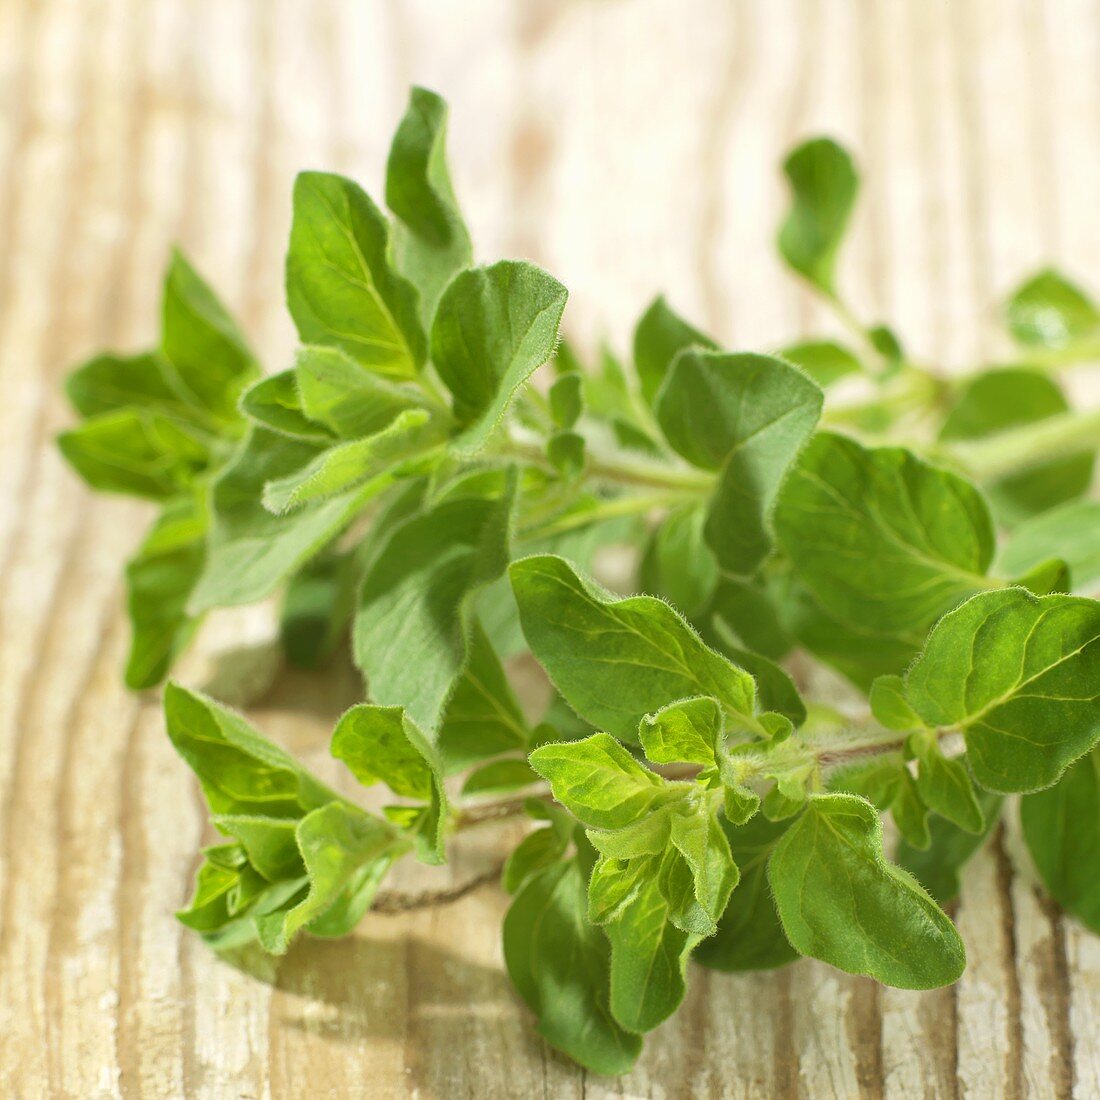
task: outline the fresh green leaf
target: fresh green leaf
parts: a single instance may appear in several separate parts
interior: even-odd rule
[[[946,818],[965,830],[978,835],[984,831],[984,820],[980,803],[964,761],[957,758],[949,758],[943,752],[933,731],[919,731],[908,738],[909,749],[920,763],[916,782],[919,795],[928,808]]]
[[[844,377],[861,373],[863,367],[858,357],[851,350],[836,342],[824,340],[810,340],[786,346],[778,353],[781,358],[800,367],[819,387],[828,388]]]
[[[392,253],[396,267],[420,292],[420,317],[425,330],[429,330],[441,292],[453,276],[470,264],[472,257],[471,241],[455,197],[446,158],[447,105],[439,95],[420,87],[411,88],[408,106],[393,138],[386,170],[386,203],[396,218],[392,231]]]
[[[467,662],[447,704],[439,734],[439,744],[446,772],[453,773],[487,758],[526,747],[530,736],[526,721],[491,642],[479,622],[475,622],[469,634]]]
[[[618,919],[605,927],[611,947],[610,1001],[612,1015],[621,1026],[633,1032],[645,1032],[655,1027],[674,1013],[682,1001],[686,991],[685,972],[688,956],[701,937],[684,932],[669,920],[669,904],[662,895],[656,880],[652,876],[640,885],[639,891]]]
[[[569,831],[564,832],[552,826],[537,829],[524,838],[508,857],[502,873],[502,886],[508,894],[515,894],[531,875],[557,862],[564,856],[569,840]]]
[[[287,303],[302,342],[340,348],[368,370],[393,378],[412,378],[425,359],[425,341],[418,316],[417,294],[412,285],[394,271],[389,258],[389,232],[385,218],[367,195],[353,182],[338,175],[304,171],[295,180],[291,234],[286,264]]]
[[[1012,295],[1006,306],[1006,316],[1010,332],[1020,344],[1030,347],[1061,349],[1087,342],[1091,344],[1100,337],[1100,310],[1082,290],[1055,270],[1048,269],[1038,273],[1026,282]]]
[[[739,826],[723,821],[723,827],[734,859],[740,871],[740,882],[732,894],[714,936],[702,941],[694,951],[695,960],[710,968],[731,972],[775,968],[796,959],[798,955],[787,939],[779,920],[767,881],[767,859],[775,845],[789,826],[787,822],[771,822],[761,815]]]
[[[784,162],[783,169],[792,192],[793,205],[779,232],[778,247],[785,261],[796,271],[829,296],[835,296],[834,273],[836,257],[858,193],[859,179],[849,154],[835,142],[827,138],[817,138],[798,146]]]
[[[965,966],[965,950],[951,921],[909,874],[886,860],[882,848],[882,825],[873,807],[860,797],[844,794],[825,794],[811,799],[802,815],[779,840],[768,861],[768,875],[783,928],[794,949],[851,973],[868,975],[886,984],[901,988],[927,989],[955,982]]]
[[[329,447],[292,474],[266,481],[261,500],[268,511],[281,514],[352,491],[411,460],[426,457],[433,447],[443,442],[438,425],[431,422],[429,413],[422,409],[407,409],[397,415],[391,423],[373,435]]]
[[[706,526],[706,536],[723,569],[740,575],[753,572],[771,547],[767,520],[782,477],[815,426],[821,411],[822,394],[818,387],[795,368],[768,356],[689,350],[678,355],[657,397],[656,414],[671,447],[695,465],[721,471]]]
[[[150,529],[139,549],[126,567],[127,603],[132,629],[131,643],[125,676],[127,686],[137,691],[158,684],[193,636],[199,621],[187,613],[187,605],[205,561],[206,512],[202,502],[191,496],[170,501]]]
[[[575,426],[583,411],[583,378],[578,372],[570,372],[559,376],[552,385],[548,395],[552,419],[558,428],[568,430]]]
[[[76,427],[59,434],[57,441],[63,455],[78,474],[94,489],[162,501],[184,492],[207,465],[209,454],[204,444],[178,422],[162,415],[131,408],[95,416]]]
[[[454,415],[464,429],[456,444],[464,452],[474,452],[483,447],[516,391],[553,353],[568,291],[536,265],[505,260],[491,266],[463,271],[449,284],[440,299],[431,334],[432,359],[438,373],[454,397]]]
[[[718,347],[714,341],[683,319],[673,311],[663,296],[659,296],[650,305],[640,319],[636,327],[633,340],[633,354],[635,366],[644,399],[648,404],[653,405],[676,356],[685,349],[696,347],[710,349]]]
[[[1070,407],[1057,383],[1047,375],[1027,368],[1012,367],[991,370],[979,375],[964,389],[941,427],[940,439],[948,442],[985,438],[1006,430],[1045,419],[1067,411]],[[1006,477],[986,486],[992,506],[1006,524],[1011,524],[1081,496],[1088,488],[1092,479],[1094,455],[1086,452],[1042,463],[1023,472]]]
[[[853,440],[829,433],[818,433],[805,450],[780,491],[774,515],[775,530],[782,549],[825,612],[858,630],[882,633],[917,646],[935,619],[974,593],[993,584],[985,575],[993,556],[994,534],[987,506],[978,491],[957,475],[923,462],[907,450],[896,448],[867,449]]]
[[[332,433],[323,426],[304,413],[295,370],[288,370],[264,378],[247,389],[240,399],[240,409],[252,422],[268,430],[306,441],[322,444],[331,443]]]
[[[394,529],[364,578],[354,629],[355,660],[366,677],[371,698],[382,705],[405,705],[412,720],[433,743],[438,743],[439,727],[447,701],[467,661],[471,601],[479,589],[502,573],[508,561],[508,532],[516,481],[513,470],[469,474],[452,485],[431,507]]]
[[[432,862],[442,862],[447,802],[437,750],[401,707],[359,704],[345,713],[334,730],[331,746],[332,755],[346,764],[359,782],[367,786],[381,780],[397,795],[428,803],[429,809],[423,824]]]
[[[719,582],[719,568],[716,558],[705,541],[704,528],[707,517],[705,509],[698,506],[686,506],[672,511],[655,530],[645,551],[640,567],[641,586],[646,592],[665,597],[686,615],[692,617],[708,604]]]
[[[998,819],[1002,800],[1001,796],[978,790],[977,795],[985,823],[983,833],[977,834],[965,831],[945,818],[934,816],[929,821],[930,843],[924,850],[913,847],[903,839],[899,844],[896,856],[898,864],[918,879],[921,883],[940,904],[947,904],[957,897],[960,889],[959,870],[980,847]]]
[[[1100,501],[1082,500],[1065,505],[1034,517],[1014,529],[998,557],[998,569],[1006,575],[1021,575],[1048,560],[1056,557],[1065,560],[1076,591],[1088,591],[1100,578]]]
[[[1100,935],[1100,751],[1094,751],[1073,764],[1055,786],[1022,798],[1020,813],[1027,846],[1049,892],[1060,905],[1092,930]]]
[[[965,735],[970,766],[978,782],[988,790],[1010,793],[1038,790],[1055,782],[1069,764],[1090,750],[1100,737],[1100,603],[1063,594],[1036,598],[1020,588],[979,594],[939,621],[907,677],[907,697],[929,727],[959,727]]]
[[[480,766],[469,775],[463,785],[462,792],[464,796],[472,796],[513,791],[537,783],[539,779],[525,761],[516,759],[505,759],[493,761]]]
[[[107,354],[98,355],[74,371],[68,378],[65,385],[66,395],[81,417],[88,418],[123,410],[140,410],[208,428],[212,426],[209,413],[198,404],[196,398],[183,390],[163,355],[154,352],[130,356]]]
[[[723,730],[723,715],[717,700],[707,697],[696,697],[669,704],[653,714],[643,718],[640,729],[640,740],[647,759],[656,764],[688,762],[712,767]]]
[[[672,700],[697,695],[712,695],[720,702],[728,719],[741,729],[757,730],[753,678],[708,648],[674,610],[656,598],[641,595],[620,600],[591,582],[583,580],[564,560],[549,554],[518,560],[509,569],[524,631],[532,650],[557,688],[578,714],[624,741],[635,741],[640,720]]]
[[[907,698],[904,680],[899,675],[889,674],[877,677],[871,685],[869,703],[875,720],[888,729],[902,731],[908,731],[922,728],[924,724],[912,707]]]
[[[596,733],[581,741],[543,745],[530,755],[531,766],[550,783],[554,797],[584,824],[597,829],[618,829],[644,818],[652,809],[669,801],[669,793],[659,776],[640,765],[622,745],[606,733]]]
[[[266,483],[297,474],[318,455],[318,447],[256,427],[252,429],[240,449],[214,480],[211,496],[211,525],[205,569],[191,597],[188,610],[194,614],[219,606],[230,606],[261,600],[297,571],[302,565],[341,532],[367,501],[388,486],[385,476],[326,500],[311,503],[290,514],[277,517],[264,508],[261,497]]]
[[[259,368],[234,322],[211,290],[177,249],[172,255],[166,277],[163,297],[161,350],[168,363],[171,387],[188,396],[219,420],[232,423],[238,420],[237,402],[244,387],[259,375]]]
[[[428,407],[422,392],[410,384],[393,382],[368,371],[337,348],[306,347],[299,349],[294,372],[302,410],[309,419],[340,439],[355,440],[375,434],[394,421],[399,414],[410,409]]]
[[[576,859],[557,863],[531,875],[513,901],[504,920],[503,938],[505,965],[521,997],[538,1016],[538,1032],[552,1044],[593,1072],[607,1074],[626,1073],[641,1051],[641,1038],[615,1021],[609,1005],[610,971],[610,949],[605,935],[587,921],[586,874]]]

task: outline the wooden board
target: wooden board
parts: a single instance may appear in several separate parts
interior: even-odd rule
[[[605,335],[621,348],[644,302],[659,289],[733,347],[763,348],[827,323],[819,308],[782,273],[770,243],[783,197],[776,164],[795,138],[824,128],[857,150],[868,182],[843,272],[862,311],[895,320],[905,341],[927,359],[957,367],[1002,354],[995,304],[1020,276],[1049,259],[1100,289],[1100,11],[1092,0],[894,0],[298,0],[0,0],[0,1095],[7,1097],[608,1097],[1100,1097],[1100,945],[1038,899],[1012,828],[968,869],[958,918],[972,961],[956,988],[924,994],[887,991],[805,961],[774,974],[734,977],[693,970],[684,1010],[653,1035],[636,1070],[621,1082],[590,1078],[541,1044],[503,976],[498,935],[505,899],[488,886],[445,908],[366,919],[353,939],[299,944],[283,962],[221,963],[171,917],[188,893],[204,818],[194,785],[164,739],[155,697],[135,698],[121,688],[120,568],[148,517],[137,504],[92,498],[60,463],[51,436],[68,422],[58,385],[71,363],[104,345],[136,349],[155,333],[159,277],[170,241],[180,241],[236,310],[271,370],[287,364],[293,342],[280,291],[292,175],[301,166],[348,171],[377,194],[388,140],[411,80],[434,86],[451,99],[454,174],[482,256],[525,255],[548,265],[572,290],[567,324],[583,343]],[[338,702],[354,698],[354,679],[321,687],[283,676],[251,709],[266,731],[325,767],[325,731]],[[204,651],[234,647],[235,683],[270,676],[264,609],[215,624]],[[452,881],[478,874],[499,858],[499,838],[483,833],[459,845]],[[207,677],[200,654],[183,673],[194,684]],[[401,885],[417,889],[428,881],[416,870]]]

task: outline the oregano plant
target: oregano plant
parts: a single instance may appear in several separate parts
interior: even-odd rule
[[[951,984],[965,969],[965,947],[945,910],[970,859],[1007,809],[1017,813],[1038,875],[1065,911],[1100,932],[1100,605],[1100,502],[1090,496],[1100,412],[1073,408],[1062,374],[1100,358],[1100,308],[1054,270],[1032,277],[1010,298],[1004,316],[1015,351],[1000,365],[949,375],[917,359],[884,323],[860,320],[845,296],[839,257],[860,184],[851,156],[827,138],[800,145],[783,165],[792,198],[777,238],[782,259],[833,308],[845,338],[806,338],[767,352],[726,349],[659,297],[640,316],[628,362],[606,347],[590,362],[560,336],[567,289],[532,262],[477,263],[446,164],[446,104],[414,88],[387,163],[384,210],[348,178],[306,171],[295,183],[285,292],[302,343],[288,368],[266,375],[212,290],[178,253],[168,265],[159,345],[141,354],[102,354],[71,374],[67,392],[81,422],[58,439],[63,455],[92,487],[152,500],[159,512],[126,570],[132,637],[125,681],[136,690],[160,685],[208,611],[278,595],[286,659],[313,668],[347,645],[364,676],[364,699],[337,722],[330,749],[360,783],[388,787],[392,803],[375,813],[335,792],[218,701],[170,682],[163,692],[168,737],[200,781],[216,832],[181,920],[218,948],[253,942],[279,955],[297,935],[343,936],[360,920],[396,860],[442,863],[461,830],[525,816],[532,826],[504,864],[503,954],[511,979],[549,1042],[596,1073],[625,1073],[649,1032],[678,1008],[694,962],[726,972],[775,967],[804,955],[902,989]],[[545,672],[553,701],[533,721],[509,684],[510,661],[527,649]],[[616,592],[596,580],[603,547],[626,548],[635,579]],[[847,688],[814,698],[821,665]]]

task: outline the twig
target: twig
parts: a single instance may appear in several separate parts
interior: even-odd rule
[[[451,904],[489,883],[499,882],[505,862],[501,860],[496,865],[467,881],[451,888],[440,890],[429,890],[413,893],[394,890],[386,890],[377,894],[371,908],[371,912],[386,915],[394,915],[411,911]]]

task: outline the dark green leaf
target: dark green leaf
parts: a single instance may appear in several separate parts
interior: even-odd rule
[[[1061,906],[1095,932],[1100,933],[1100,751],[1093,751],[1070,767],[1058,783],[1046,790],[1026,796],[1021,802],[1021,817],[1025,840],[1049,892]]]
[[[768,875],[784,930],[795,949],[851,973],[868,975],[890,986],[925,990],[954,982],[965,967],[965,951],[953,924],[910,875],[886,860],[883,853],[881,821],[873,806],[858,796],[828,793],[811,799],[804,812],[778,842],[769,859]]]

